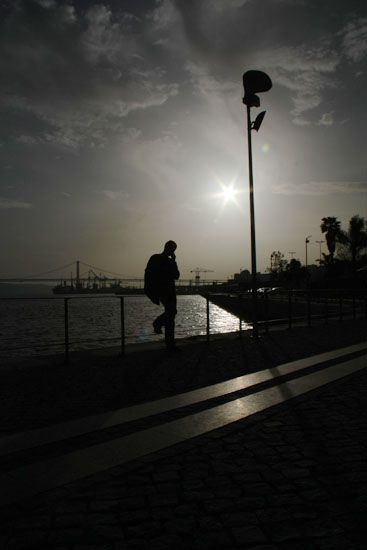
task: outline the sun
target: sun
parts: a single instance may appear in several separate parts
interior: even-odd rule
[[[223,185],[222,187],[222,191],[220,194],[223,200],[224,205],[228,203],[229,202],[236,202],[236,198],[238,191],[231,185],[227,186]]]

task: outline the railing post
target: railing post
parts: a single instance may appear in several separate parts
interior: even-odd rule
[[[339,321],[341,322],[343,318],[343,298],[341,294],[340,293],[339,300]]]
[[[206,297],[206,339],[207,343],[209,343],[210,335],[210,325],[209,312],[210,314],[209,305],[209,299],[210,298]]]
[[[69,298],[64,298],[64,337],[65,355],[64,353],[65,359],[65,363],[68,364],[69,362],[69,321],[68,306],[68,302]]]
[[[267,291],[265,294],[265,333],[268,334],[269,330],[269,297]]]
[[[328,324],[328,297],[326,294],[325,299],[325,324]]]
[[[288,328],[291,329],[292,327],[292,303],[291,290],[289,290],[288,293]]]
[[[310,290],[308,290],[307,295],[307,313],[308,325],[310,328],[311,324],[311,294]]]
[[[241,339],[242,337],[242,321],[241,314],[242,306],[241,308],[242,302],[242,296],[240,293],[238,297],[239,303],[239,335]]]
[[[124,296],[120,296],[120,321],[121,341],[121,356],[125,356],[125,323],[124,302]]]
[[[353,320],[357,319],[356,318],[356,299],[355,292],[353,289],[352,294],[352,306],[353,316]]]

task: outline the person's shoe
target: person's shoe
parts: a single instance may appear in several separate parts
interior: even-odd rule
[[[160,326],[154,321],[153,324],[153,329],[155,334],[163,334],[162,327]]]

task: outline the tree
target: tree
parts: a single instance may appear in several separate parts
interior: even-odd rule
[[[353,272],[356,272],[357,263],[361,256],[361,254],[367,247],[367,223],[364,218],[358,215],[354,215],[349,222],[348,230],[345,232],[343,231],[339,237],[339,241],[341,245],[338,249],[338,254],[345,257],[351,261]]]
[[[328,249],[330,254],[330,262],[333,263],[334,259],[334,255],[337,241],[339,240],[342,234],[341,228],[340,226],[341,222],[335,217],[324,217],[320,226],[322,233],[325,233],[326,240]]]
[[[301,265],[301,262],[297,259],[292,258],[286,266],[285,271],[285,276],[286,282],[290,285],[294,287],[299,287],[303,281],[304,283],[308,277],[308,271],[306,267]]]
[[[284,258],[284,254],[283,254],[279,251],[273,251],[271,255],[271,266],[269,270],[271,273],[278,274],[282,273],[285,269],[287,264],[287,260],[285,259]]]

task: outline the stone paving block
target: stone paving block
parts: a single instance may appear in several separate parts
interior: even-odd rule
[[[194,478],[196,479],[184,480],[181,483],[182,488],[189,491],[192,490],[197,490],[195,489],[202,490],[205,486],[204,481],[199,478]]]
[[[223,525],[227,525],[226,521],[222,523],[219,518],[220,517],[214,516],[208,516],[210,515],[205,516],[199,515],[198,518],[199,532],[216,531],[223,530]]]
[[[318,550],[361,550],[365,550],[365,545],[360,547],[351,541],[347,537],[341,536],[336,536],[332,537],[329,537],[315,541],[315,545]]]
[[[148,498],[149,502],[152,507],[163,506],[177,506],[179,503],[178,497],[176,495],[172,494],[161,494],[163,495],[156,494],[158,495],[149,496]]]
[[[132,496],[125,498],[121,499],[118,501],[119,507],[121,510],[132,510],[144,508],[146,504],[146,499],[142,496]]]
[[[300,497],[306,501],[313,502],[318,502],[323,500],[327,501],[331,498],[330,494],[326,491],[319,487],[319,488],[304,491],[300,491],[300,494],[299,492]]]
[[[129,525],[133,525],[141,522],[145,522],[151,519],[152,514],[149,508],[145,508],[134,510],[124,511],[119,514],[119,522],[122,526]]]
[[[217,487],[215,490],[215,495],[216,499],[236,499],[240,497],[244,492],[240,487],[235,487],[232,482],[232,488],[228,487],[228,488]]]
[[[126,485],[135,487],[137,485],[146,485],[151,483],[151,478],[149,475],[139,474],[129,474],[126,479]]]
[[[254,482],[256,483],[251,483],[245,484],[247,485],[243,487],[243,495],[246,496],[250,496],[254,495],[258,496],[263,495],[267,495],[272,493],[272,487],[269,483],[261,482]]]
[[[309,469],[304,468],[300,468],[288,467],[282,469],[282,474],[288,479],[292,480],[296,480],[300,478],[310,477],[311,474]]]
[[[116,525],[120,523],[119,518],[119,514],[117,513],[101,513],[95,512],[97,513],[91,513],[87,515],[87,524],[90,525]]]
[[[231,530],[235,540],[238,544],[243,545],[244,548],[247,548],[247,544],[252,546],[258,543],[264,543],[269,541],[269,540],[263,531],[258,527],[250,526],[252,527],[235,527]]]
[[[192,548],[191,544],[186,544],[179,536],[172,534],[167,535],[163,535],[159,537],[149,540],[149,550],[184,550]]]
[[[163,507],[159,506],[161,507],[155,507],[151,509],[150,513],[150,517],[155,520],[159,521],[162,520],[162,521],[170,519],[174,516],[174,512],[172,507]]]
[[[111,542],[109,543],[83,544],[76,547],[75,546],[73,550],[121,550],[121,547],[122,549],[124,543],[118,542]],[[65,548],[65,550],[69,550],[70,547]],[[57,550],[61,550],[58,546]]]
[[[74,514],[85,513],[88,508],[88,500],[81,500],[77,502],[71,502],[64,499],[55,503],[53,507],[51,503],[49,507],[45,509],[49,512],[50,509],[54,511],[56,515],[57,514],[63,515],[64,514]]]
[[[90,503],[90,508],[92,511],[99,512],[113,512],[118,510],[120,506],[118,500],[95,500]]]
[[[287,483],[283,482],[280,484],[276,483],[276,491],[279,495],[283,495],[292,494],[294,491],[295,486],[294,483]],[[293,502],[294,506],[296,503]]]
[[[222,513],[220,517],[221,517],[223,525],[229,528],[234,527],[241,527],[250,525],[251,526],[258,525],[258,520],[257,515],[253,512],[245,510],[236,510],[231,512]]]
[[[77,527],[81,525],[85,522],[86,518],[86,514],[61,514],[63,515],[58,515],[55,519],[54,524],[56,528],[65,527]]]
[[[123,545],[120,550],[147,550],[147,542],[145,539],[139,538],[135,538],[127,541],[123,543]]]
[[[264,527],[270,538],[273,543],[282,543],[288,541],[296,541],[302,540],[302,533],[299,528],[296,527],[293,522],[284,522],[273,522],[267,523]]]
[[[196,527],[196,519],[193,516],[189,517],[174,518],[164,523],[164,528],[168,533],[172,533],[180,535],[191,534]]]
[[[233,509],[234,505],[234,501],[232,499],[224,498],[217,498],[213,499],[204,501],[204,507],[205,509],[209,514],[214,513],[221,513]]]
[[[177,494],[179,490],[179,486],[177,483],[169,482],[163,482],[161,483],[157,483],[155,486],[156,491],[152,497],[153,499],[156,494],[156,496],[163,495],[173,495],[173,496]]]
[[[247,469],[247,465],[245,462],[243,470],[244,468],[244,472],[237,472],[233,477],[236,482],[245,485],[249,483],[259,482],[263,481],[263,477],[262,473],[259,472],[261,471],[256,471],[248,472]],[[228,483],[228,477],[224,478],[226,479]]]
[[[157,492],[156,488],[152,485],[151,484],[149,485],[138,485],[134,487],[129,489],[125,494],[129,496],[142,496],[144,497],[152,495],[156,493]]]
[[[92,527],[88,527],[86,537],[90,543],[95,542],[102,543],[116,541],[121,541],[124,537],[123,533],[122,528],[114,525],[95,525]]]
[[[175,481],[175,482],[179,481],[180,478],[177,472],[178,471],[173,470],[169,471],[162,471],[160,468],[160,471],[152,475],[155,482]]]
[[[85,535],[84,529],[80,528],[65,528],[61,529],[54,529],[49,532],[47,539],[47,543],[49,546],[51,548],[58,545],[70,545],[74,544],[75,545],[83,543],[92,542]]]
[[[207,501],[211,499],[214,499],[215,497],[214,493],[212,491],[204,490],[192,490],[188,491],[187,490],[183,491],[182,496],[183,500],[187,502],[196,502]]]
[[[237,506],[242,508],[246,510],[253,510],[262,509],[266,507],[267,505],[267,500],[265,497],[261,496],[245,496],[240,498],[237,502]]]
[[[190,505],[186,504],[182,504],[176,507],[174,510],[175,515],[176,515],[180,517],[185,516],[189,516],[193,514],[197,514],[199,513],[199,509],[198,505],[195,503]]]
[[[35,550],[45,546],[47,539],[47,531],[32,531],[17,533],[13,536],[8,539],[6,545],[6,546],[1,547],[7,550]]]
[[[30,529],[38,529],[47,530],[50,525],[51,521],[50,515],[47,515],[43,513],[41,515],[35,514],[28,515],[22,518],[18,521],[16,526],[17,530]]]
[[[225,533],[221,531],[212,531],[214,532],[203,533],[199,533],[198,535],[192,542],[191,548],[198,550],[212,550],[215,548],[226,548],[230,549],[233,548],[233,542],[231,537]]]
[[[289,510],[284,507],[274,507],[272,508],[267,508],[260,510],[256,512],[256,517],[259,522],[269,522],[284,521],[289,519]]]
[[[156,521],[149,521],[143,522],[133,525],[127,526],[124,530],[127,539],[133,538],[137,538],[141,539],[142,538],[150,540],[150,539],[158,536],[161,532],[161,524]]]

